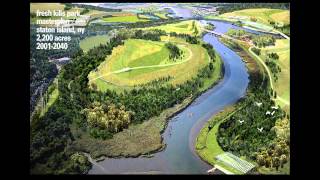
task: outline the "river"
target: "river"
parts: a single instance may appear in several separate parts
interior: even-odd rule
[[[217,37],[207,33],[203,38],[205,42],[210,43],[221,57],[224,63],[225,74],[222,80],[214,87],[208,90],[200,96],[188,107],[169,121],[168,126],[163,134],[164,142],[167,146],[163,151],[156,153],[150,158],[141,157],[135,158],[107,158],[92,167],[88,174],[132,174],[136,173],[169,174],[206,174],[206,171],[212,168],[212,166],[201,160],[195,153],[194,145],[197,135],[204,124],[209,118],[226,107],[235,103],[242,97],[245,96],[249,81],[246,67],[239,56],[234,52],[220,42]],[[224,33],[230,28],[240,29],[238,27],[226,22],[216,21],[208,21],[215,25],[215,32]],[[258,33],[251,30],[244,29],[249,32]]]

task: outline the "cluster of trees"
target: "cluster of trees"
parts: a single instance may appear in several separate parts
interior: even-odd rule
[[[118,132],[125,128],[127,128],[131,121],[131,117],[133,113],[129,111],[126,111],[124,106],[117,107],[113,104],[106,105],[106,104],[99,102],[95,101],[88,107],[83,110],[83,112],[85,115],[89,126],[96,128],[107,130],[111,132]]]
[[[170,32],[170,34],[169,32],[170,36],[182,38],[184,38],[186,41],[187,42],[191,44],[199,44],[199,40],[194,36],[188,35],[190,34],[185,34],[183,33],[179,34],[175,32]]]
[[[244,107],[233,115],[223,123],[220,126],[218,136],[218,141],[224,151],[230,151],[240,156],[245,156],[249,157],[253,159],[255,156],[254,152],[258,152],[259,148],[264,147],[270,143],[276,138],[276,133],[272,129],[275,125],[276,120],[284,118],[286,114],[280,108],[277,110],[272,110],[271,107],[275,105],[268,94],[263,92],[259,92],[261,93],[250,94],[243,103]],[[274,114],[270,115],[266,114],[267,111],[274,112]],[[256,105],[256,102],[263,104],[260,107]],[[260,129],[263,128],[261,132],[257,129]],[[240,121],[245,121],[242,123],[238,122]]]
[[[258,46],[259,48],[267,46],[274,45],[276,40],[272,35],[257,35],[259,36],[254,36],[252,39],[253,42],[255,46]]]
[[[199,31],[197,28],[196,24],[195,26],[195,21],[192,21],[192,25],[193,35],[196,36],[198,35]]]
[[[66,164],[66,168],[60,171],[59,173],[62,174],[67,174],[65,173],[72,174],[79,174],[79,171],[81,174],[85,174],[90,170],[91,166],[91,163],[89,162],[87,157],[82,154],[77,152],[77,153],[72,154],[70,157],[70,161]]]
[[[277,60],[279,59],[279,55],[277,53],[273,52],[272,53],[268,53],[267,56],[272,59]]]
[[[182,52],[176,45],[170,42],[169,42],[165,44],[165,46],[169,51],[169,58],[175,61],[177,59],[181,56]]]
[[[253,52],[259,56],[261,53],[261,49],[253,47],[252,50]]]
[[[157,30],[153,30],[145,31],[139,30],[135,31],[134,36],[131,38],[142,39],[156,41],[160,41],[161,39],[160,37],[167,34],[166,33],[165,31],[156,29]]]
[[[199,43],[198,39],[194,36],[187,35],[185,36],[186,42],[187,42],[191,44],[198,44]]]
[[[280,74],[281,70],[280,66],[276,63],[274,59],[268,58],[266,60],[266,64],[269,68],[273,75],[275,81],[276,81],[278,80],[278,76],[277,76],[279,72]]]
[[[277,53],[273,52],[272,53],[268,53],[267,55],[266,64],[270,69],[273,75],[275,81],[279,80],[278,79],[278,78],[277,74],[281,72],[281,68],[280,67],[275,61],[279,59],[279,55]]]
[[[121,26],[129,29],[138,28],[142,28],[154,26],[158,26],[168,24],[181,22],[183,20],[175,19],[155,19],[157,20],[149,21],[142,21],[134,23],[121,23]]]
[[[172,76],[168,75],[169,76],[159,78],[151,81],[145,84],[141,85],[138,86],[153,87],[159,87],[163,84],[169,81],[173,78]],[[137,87],[135,84],[135,88]]]
[[[203,42],[202,47],[206,49],[210,58],[212,62],[215,62],[215,58],[216,54],[215,55],[215,50],[214,50],[212,45],[208,43],[204,43]]]
[[[279,23],[272,21],[269,20],[269,24],[271,25],[276,29],[280,31],[289,36],[290,36],[290,24],[283,24],[279,25]]]
[[[247,35],[246,31],[241,29],[237,30],[238,29],[232,29],[232,28],[228,30],[226,34],[233,37],[240,37],[246,35]]]
[[[223,3],[218,5],[217,9],[219,12],[221,14],[234,11],[245,9],[256,8],[263,8],[280,9],[284,9],[288,10],[290,8],[290,4],[288,3]]]
[[[286,139],[278,138],[266,148],[262,148],[256,153],[256,157],[255,159],[259,166],[261,167],[263,166],[269,168],[274,168],[278,171],[279,167],[283,168],[284,164],[288,162],[290,158],[290,150],[289,145],[290,147],[290,141]]]
[[[290,24],[286,24],[280,27],[278,26],[275,26],[275,30],[276,29],[280,31],[289,36],[290,36]]]
[[[45,91],[56,75],[57,75],[58,71],[55,64],[49,62],[47,59],[43,58],[39,59],[40,58],[34,59],[30,59],[30,112],[33,112],[34,110],[39,97],[45,93]]]

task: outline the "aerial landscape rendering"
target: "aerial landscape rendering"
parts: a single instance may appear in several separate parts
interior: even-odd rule
[[[252,175],[290,174],[290,3],[30,3],[30,174],[163,174]]]

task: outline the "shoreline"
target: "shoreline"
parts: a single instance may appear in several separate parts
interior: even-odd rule
[[[208,159],[207,159],[201,155],[199,151],[197,150],[198,138],[201,132],[208,126],[209,122],[214,121],[216,121],[215,125],[206,134],[206,138],[207,138],[210,131],[216,126],[217,126],[218,130],[220,125],[228,116],[230,116],[235,113],[242,108],[237,106],[239,106],[239,102],[242,99],[246,98],[248,94],[250,91],[250,80],[249,83],[247,90],[246,88],[246,94],[236,102],[233,104],[226,107],[220,111],[211,116],[206,122],[204,122],[202,127],[198,133],[193,145],[193,148],[198,157],[203,161],[210,165],[214,167],[219,164],[215,163],[211,164]],[[260,72],[261,71],[259,67],[258,62],[253,58],[252,58],[249,53],[245,51],[244,47],[241,46],[241,51],[233,49],[226,43],[220,39],[219,40],[219,41],[236,53],[241,57],[242,62],[244,62],[248,72],[249,76],[250,77],[255,70],[251,68],[248,66],[249,62],[254,61],[257,65],[257,69],[258,67]],[[223,113],[222,114],[226,113],[222,118],[218,118],[218,120],[216,120],[217,116],[215,115]],[[234,110],[230,112],[227,112],[229,107],[230,108],[234,108]],[[246,57],[251,57],[250,61],[247,61],[249,60],[244,58]],[[250,56],[245,56],[241,53],[244,53]],[[240,43],[233,41],[238,44]]]

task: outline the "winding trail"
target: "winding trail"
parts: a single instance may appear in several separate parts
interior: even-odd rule
[[[259,60],[262,65],[263,65],[267,72],[269,78],[271,89],[274,90],[273,81],[271,75],[271,73],[269,69],[263,60],[257,55],[252,51],[252,48],[255,46],[252,46],[249,48],[249,52]],[[278,100],[285,104],[286,105],[290,105],[290,102],[283,98],[279,96],[276,97],[278,98],[274,98],[274,100]]]
[[[267,72],[269,78],[270,84],[272,91],[274,88],[273,83],[270,70],[269,69],[263,60],[257,55],[252,51],[252,48],[255,46],[251,46],[249,49],[249,51],[254,57],[260,61],[260,62],[264,67]]]

